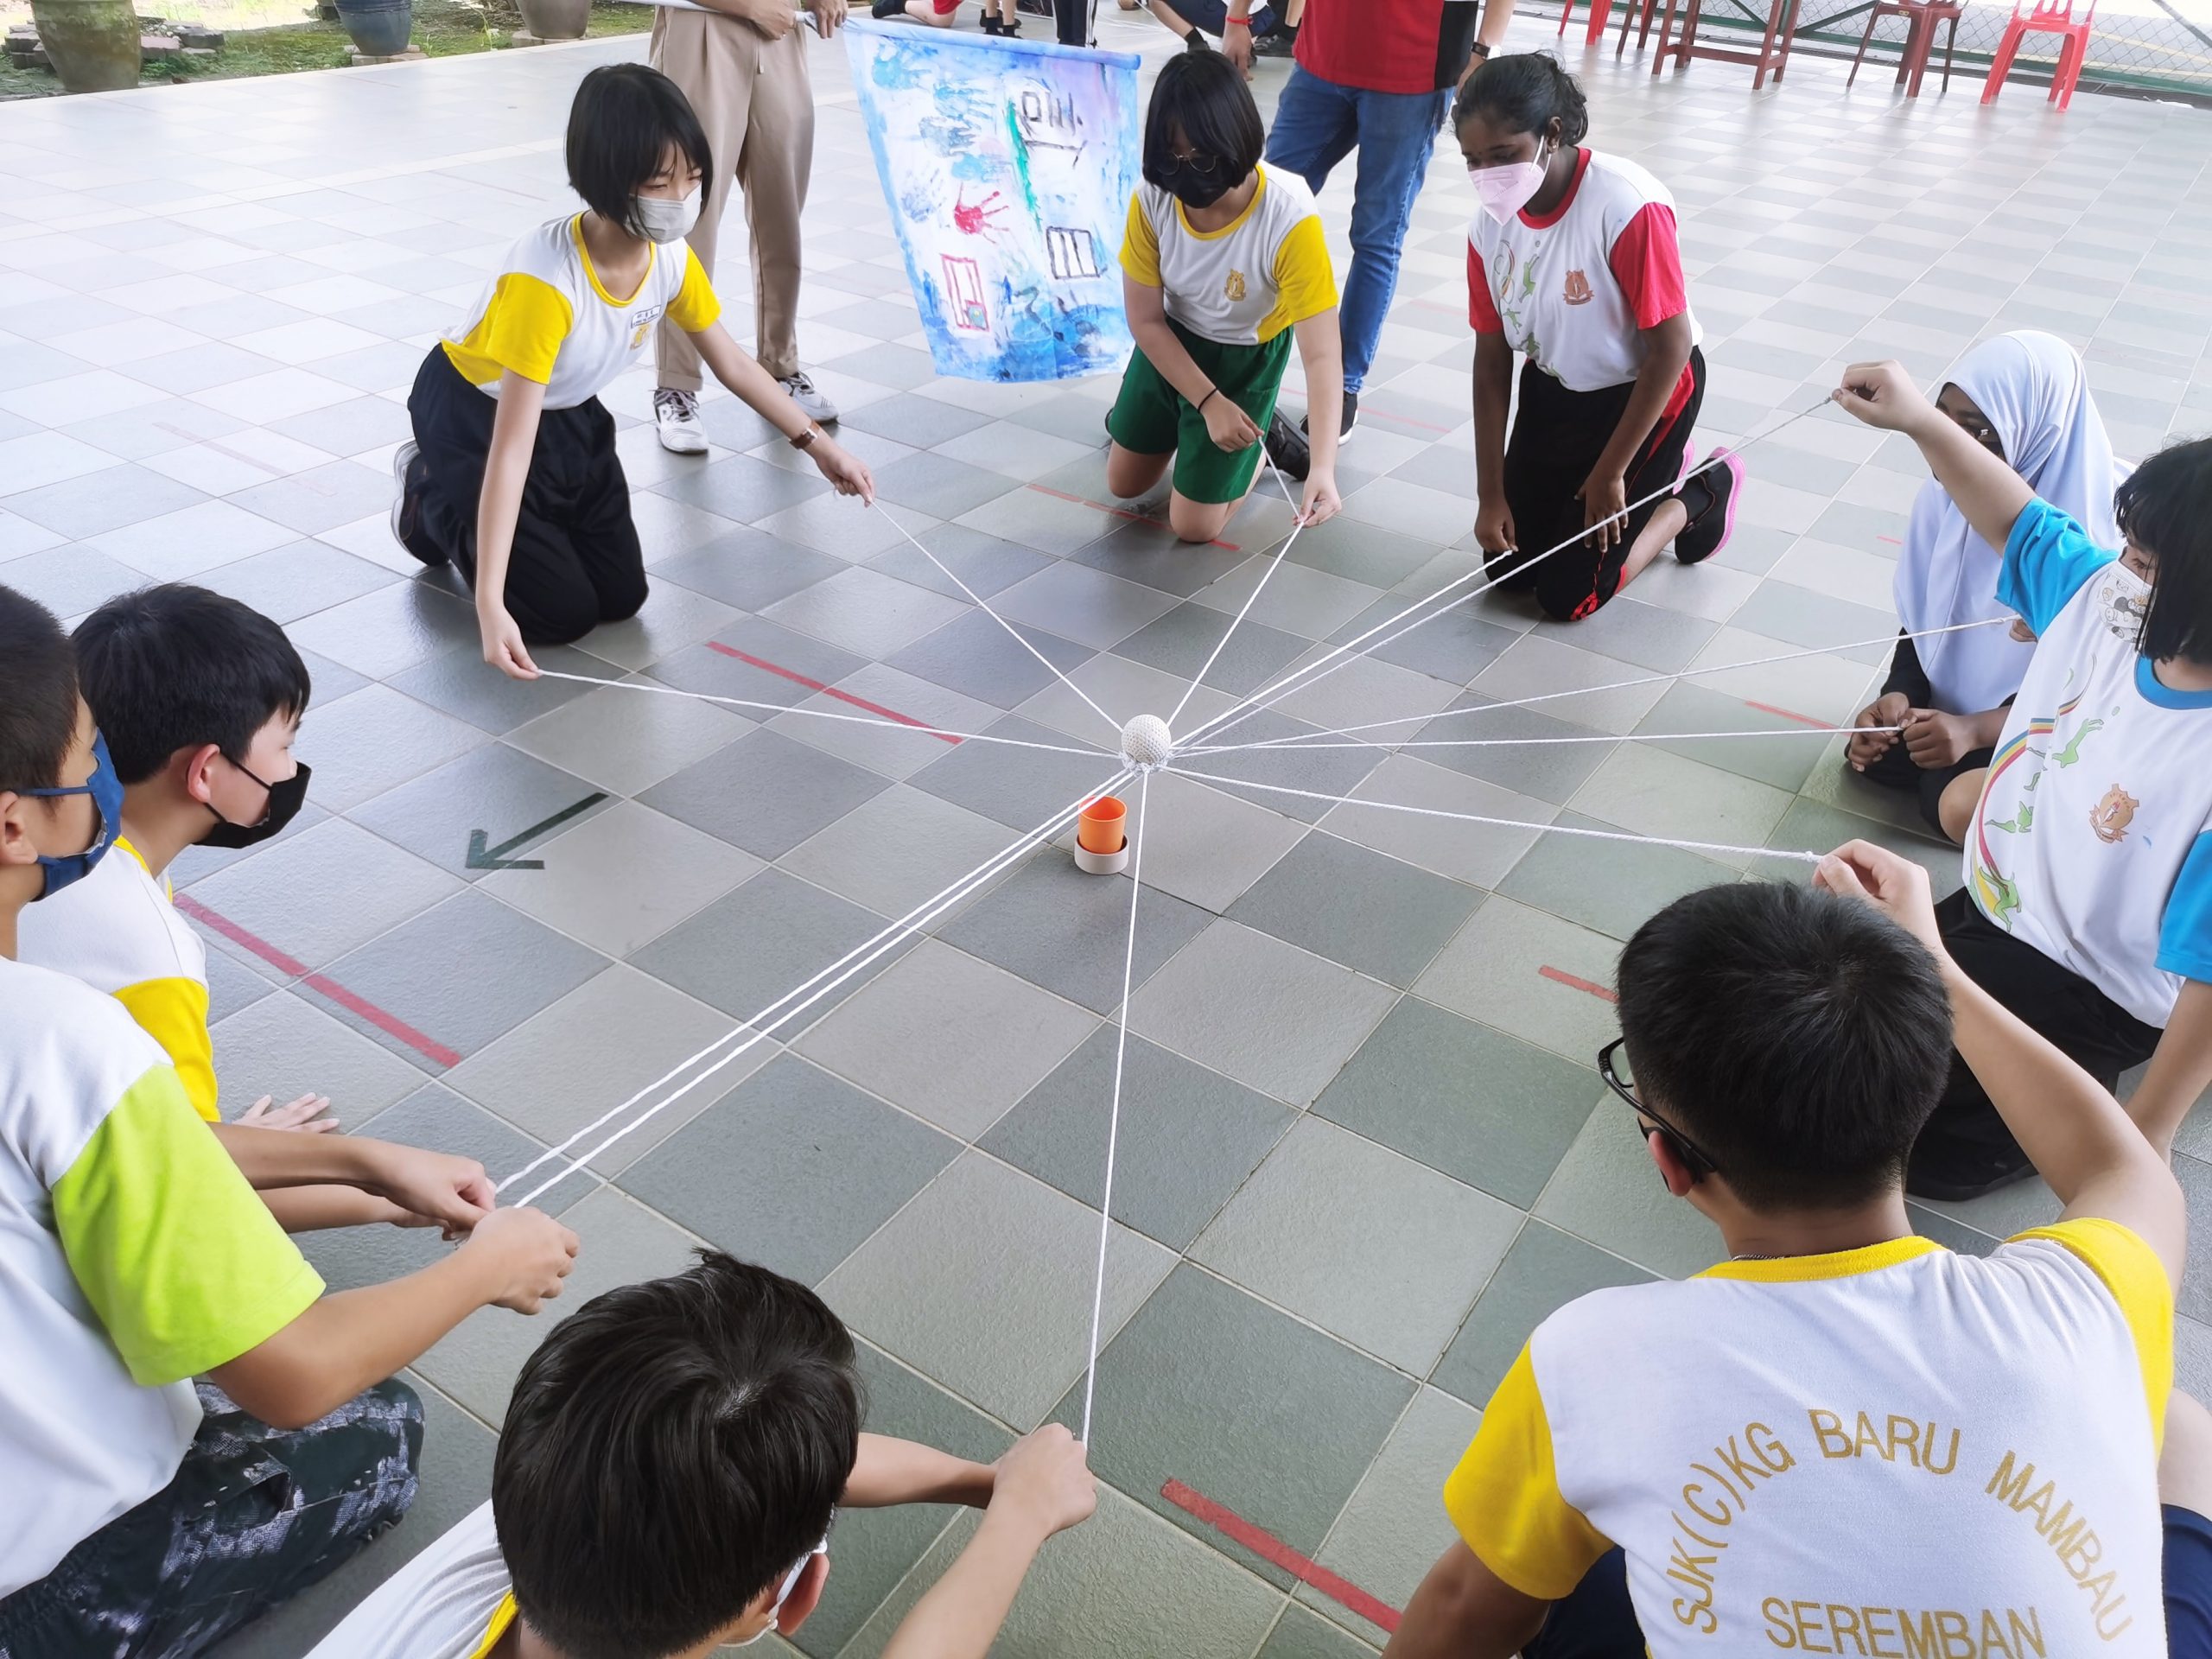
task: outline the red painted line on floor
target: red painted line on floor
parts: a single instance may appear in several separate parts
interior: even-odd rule
[[[1617,993],[1599,983],[1585,979],[1549,965],[1542,965],[1538,969],[1540,976],[1590,995],[1609,1003],[1618,1003],[1619,999]]]
[[[1240,1516],[1177,1480],[1170,1479],[1161,1489],[1161,1497],[1265,1560],[1388,1631],[1395,1634],[1402,1619],[1400,1611],[1308,1558]]]
[[[868,711],[924,731],[954,747],[964,741],[959,737],[936,729],[925,721],[838,689],[777,664],[715,640],[707,640],[706,645],[711,650]]]
[[[1903,545],[1900,537],[1887,535],[1878,535],[1878,540],[1891,545]]]
[[[1030,482],[1027,487],[1061,500],[1083,505],[1103,513],[1132,522],[1159,524],[1161,521],[1145,514],[1109,504],[1102,503],[1035,482]],[[1240,545],[1217,538],[1205,544],[1234,552],[1242,551]]]
[[[1363,402],[1361,412],[1400,424],[1440,435],[1447,434],[1458,429],[1439,425],[1392,412],[1387,409]]]
[[[1832,731],[1842,729],[1830,722],[1783,708],[1752,700],[1745,700],[1747,707],[1817,728]]]
[[[217,931],[319,994],[363,1019],[444,1067],[458,1066],[463,1056],[323,974],[311,971],[301,962],[184,893],[174,895],[174,905],[188,917]]]

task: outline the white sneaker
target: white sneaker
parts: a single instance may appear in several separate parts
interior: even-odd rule
[[[696,392],[663,388],[654,393],[653,407],[659,441],[665,450],[679,454],[703,454],[709,449],[709,441],[698,416],[698,399]]]
[[[778,383],[810,419],[819,423],[828,424],[838,422],[839,413],[836,407],[813,382],[804,370],[779,379]]]

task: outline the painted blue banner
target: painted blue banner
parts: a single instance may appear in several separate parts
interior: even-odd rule
[[[844,29],[860,108],[938,373],[1000,383],[1048,381],[1119,370],[1132,347],[1122,305],[1118,251],[1138,169],[1136,55],[936,30],[911,24],[851,22]]]

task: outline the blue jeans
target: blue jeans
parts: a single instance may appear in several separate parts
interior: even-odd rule
[[[1372,362],[1382,326],[1395,294],[1402,244],[1436,136],[1446,122],[1451,90],[1419,94],[1387,93],[1341,86],[1294,65],[1279,101],[1266,149],[1266,161],[1300,175],[1319,193],[1334,167],[1356,147],[1360,151],[1350,234],[1355,255],[1342,290],[1339,318],[1345,390],[1358,391]]]

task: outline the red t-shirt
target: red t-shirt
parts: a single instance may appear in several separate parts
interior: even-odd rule
[[[1299,32],[1295,59],[1307,72],[1338,85],[1390,93],[1424,94],[1456,85],[1469,60],[1481,8],[1476,0],[1309,0]]]

